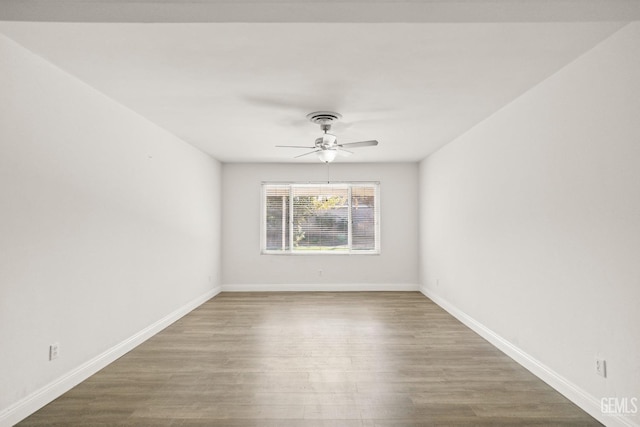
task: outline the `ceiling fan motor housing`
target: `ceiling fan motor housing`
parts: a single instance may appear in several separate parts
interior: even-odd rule
[[[315,146],[319,148],[325,149],[329,149],[333,147],[337,142],[337,138],[335,135],[326,133],[324,135],[320,137],[315,140]]]

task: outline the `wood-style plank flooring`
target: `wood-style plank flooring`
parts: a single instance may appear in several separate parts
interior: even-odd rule
[[[157,426],[341,426],[540,425],[600,425],[597,421],[492,346],[418,292],[303,293],[222,293],[20,423],[24,426],[54,425],[75,426],[114,425]]]

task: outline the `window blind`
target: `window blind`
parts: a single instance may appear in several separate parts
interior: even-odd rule
[[[268,253],[379,253],[379,228],[378,183],[296,184],[274,184],[264,183],[263,188],[264,219],[263,224],[263,252]]]
[[[290,195],[290,191],[288,187],[279,187],[275,186],[267,189],[265,193],[266,203],[265,202],[266,210],[266,250],[279,250],[284,251],[290,249],[290,229],[289,225],[290,219]]]

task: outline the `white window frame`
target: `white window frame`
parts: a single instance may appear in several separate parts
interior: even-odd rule
[[[380,183],[376,181],[365,181],[361,182],[355,181],[342,181],[339,182],[262,182],[261,197],[261,235],[260,244],[261,254],[266,255],[292,255],[296,256],[309,255],[378,255],[381,253],[380,246],[380,218],[381,214],[380,203]],[[339,251],[322,250],[318,251],[310,250],[294,250],[294,245],[289,241],[289,250],[266,250],[267,220],[266,191],[267,187],[275,187],[288,188],[290,195],[294,187],[321,187],[323,186],[338,188],[343,187],[348,189],[348,198],[349,202],[348,211],[348,249]],[[358,186],[370,186],[374,188],[375,192],[375,205],[374,209],[375,215],[374,231],[375,235],[375,248],[371,250],[352,249],[352,206],[351,189]],[[293,231],[293,197],[289,196],[289,204],[290,220],[288,225],[289,229],[289,239],[292,239]]]

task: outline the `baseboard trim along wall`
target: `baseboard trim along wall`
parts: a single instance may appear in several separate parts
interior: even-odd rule
[[[222,292],[294,292],[309,291],[316,292],[320,291],[333,292],[366,291],[419,291],[419,284],[366,284],[358,283],[344,284],[315,283],[311,284],[222,284]]]
[[[508,341],[427,288],[420,285],[419,289],[421,293],[489,342],[508,356],[566,397],[586,412],[607,426],[632,427],[639,427],[634,421],[623,415],[608,415],[601,412],[600,401],[595,397]]]
[[[161,319],[99,355],[88,361],[0,412],[0,426],[12,426],[52,401],[139,345],[221,292],[222,288],[218,286],[184,305]]]

